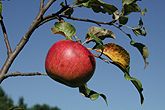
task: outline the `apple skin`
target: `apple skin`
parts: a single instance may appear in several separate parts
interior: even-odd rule
[[[52,45],[47,54],[45,62],[45,68],[48,75],[50,77],[54,80],[70,87],[79,87],[84,84],[88,82],[90,80],[94,73],[96,65],[96,62],[94,57],[92,53],[84,46],[78,42],[77,42],[70,40],[60,40]]]

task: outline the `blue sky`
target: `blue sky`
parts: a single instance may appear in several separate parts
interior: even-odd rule
[[[96,70],[94,75],[88,84],[90,88],[99,92],[106,94],[109,104],[108,108],[101,98],[94,102],[87,99],[82,96],[77,89],[70,88],[54,81],[48,77],[43,76],[41,77],[36,76],[34,77],[24,77],[10,78],[4,81],[1,85],[8,95],[13,98],[17,103],[19,97],[23,96],[25,98],[25,102],[30,106],[40,102],[40,104],[44,103],[48,104],[52,106],[57,106],[63,110],[80,110],[84,109],[89,110],[164,110],[165,108],[164,99],[165,101],[165,88],[163,85],[165,82],[164,66],[165,64],[165,53],[163,45],[165,40],[164,35],[165,32],[164,23],[165,16],[163,11],[165,10],[164,6],[165,2],[161,0],[154,1],[143,1],[139,4],[144,8],[146,8],[149,10],[143,18],[148,34],[146,37],[140,37],[132,36],[138,41],[146,44],[149,48],[150,55],[148,60],[150,64],[144,71],[142,58],[137,50],[128,45],[129,41],[120,31],[109,26],[103,26],[114,31],[116,35],[116,40],[108,40],[111,42],[115,42],[120,44],[130,52],[131,56],[131,75],[141,80],[144,90],[143,92],[145,99],[144,103],[141,107],[138,93],[132,84],[124,79],[123,74],[118,68],[112,65],[109,65],[97,59],[97,65]],[[10,72],[16,71],[23,72],[40,72],[45,73],[44,64],[46,54],[50,46],[55,42],[63,38],[62,36],[57,35],[53,35],[50,30],[54,23],[54,20],[38,28],[32,35],[28,43],[23,50],[16,59],[9,71]],[[38,11],[39,4],[39,0],[32,0],[16,1],[12,0],[3,2],[3,14],[4,20],[12,47],[14,48],[17,44],[23,35],[25,34],[36,15]],[[95,24],[65,20],[72,23],[76,27],[77,31],[76,35],[83,39],[85,38],[85,34],[90,26],[94,26]],[[103,15],[99,18],[98,14],[94,15],[89,13],[91,11],[85,10],[80,9],[75,12],[74,16],[83,17],[96,18],[99,20],[108,20],[108,17]],[[3,41],[3,37],[0,37],[0,63],[1,67],[6,57],[6,51],[5,46]],[[130,24],[135,25],[137,21],[138,23],[137,14],[130,16]],[[58,2],[49,10],[47,14],[52,12],[56,12],[59,7],[57,7]],[[3,34],[0,31],[0,36]],[[118,4],[117,2],[114,4]]]

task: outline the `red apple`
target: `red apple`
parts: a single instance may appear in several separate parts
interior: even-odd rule
[[[45,66],[46,71],[48,75],[49,76],[56,81],[68,86],[73,87],[79,87],[89,81],[91,77],[92,77],[95,70],[95,66],[96,64],[95,59],[93,55],[86,47],[79,43],[74,41],[68,40],[61,40],[52,45],[52,47],[50,48],[46,57]]]

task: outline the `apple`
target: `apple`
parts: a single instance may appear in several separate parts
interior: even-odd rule
[[[52,45],[47,54],[45,62],[45,69],[49,77],[50,77],[54,80],[70,87],[79,87],[86,83],[90,80],[93,75],[95,70],[96,62],[93,54],[84,46],[78,42],[70,40],[60,40]]]

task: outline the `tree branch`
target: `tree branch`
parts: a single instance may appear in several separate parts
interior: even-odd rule
[[[6,45],[8,57],[12,52],[12,50],[9,42],[7,33],[4,22],[3,21],[3,17],[0,18],[0,23],[3,34],[5,43]]]
[[[23,76],[47,76],[47,74],[46,73],[34,72],[27,73],[17,72],[11,72],[13,73],[9,73],[5,75],[1,80],[0,78],[0,83],[4,80],[10,77],[14,77]]]
[[[44,8],[40,9],[39,13],[31,25],[29,29],[26,34],[25,34],[17,45],[17,47],[15,49],[6,60],[0,72],[0,80],[4,79],[5,75],[5,73],[6,75],[11,65],[17,56],[21,51],[24,47],[30,38],[32,34],[35,30],[37,27],[38,29],[38,25],[42,22],[42,18],[45,13],[48,9],[56,0],[49,0],[45,6]]]

